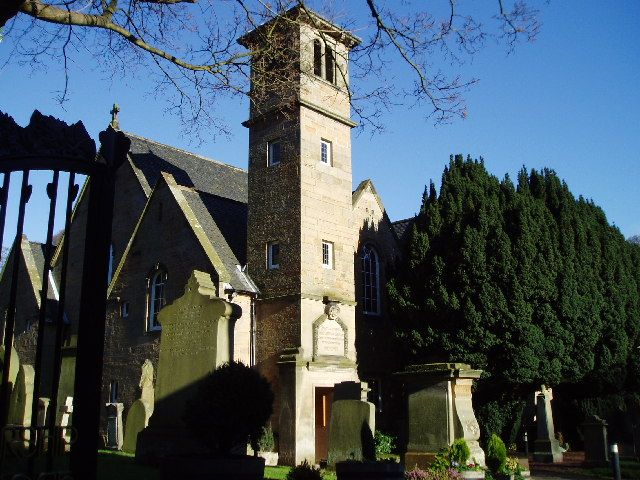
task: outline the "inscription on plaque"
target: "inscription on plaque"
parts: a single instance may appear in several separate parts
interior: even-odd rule
[[[336,356],[345,356],[345,333],[341,325],[336,320],[327,319],[318,326],[317,333],[317,355]]]

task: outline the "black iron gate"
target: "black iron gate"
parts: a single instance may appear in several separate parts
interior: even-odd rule
[[[4,322],[4,353],[0,391],[0,478],[94,479],[96,475],[101,392],[107,282],[112,223],[115,171],[124,160],[129,148],[129,139],[111,127],[100,133],[100,152],[80,121],[71,126],[35,111],[28,126],[20,128],[9,115],[0,112],[0,173],[2,180],[0,191],[0,249],[4,235],[11,181],[20,176],[19,200],[12,253],[4,269],[3,282],[8,298]],[[51,181],[45,185],[49,206],[45,241],[43,249],[44,265],[41,275],[39,311],[37,317],[37,339],[35,349],[35,374],[30,426],[9,424],[10,378],[20,263],[19,252],[26,220],[25,212],[33,191],[29,175],[35,171],[49,171]],[[77,326],[77,344],[73,404],[73,423],[67,427],[56,426],[57,394],[59,388],[65,318],[65,301],[67,297],[69,251],[73,206],[78,194],[79,176],[86,176],[85,200],[87,205],[86,225],[78,240],[84,235],[84,251]],[[58,302],[53,312],[47,311],[54,246],[54,228],[59,189],[66,192],[64,231],[57,249],[56,271],[59,276]],[[45,423],[38,425],[38,404],[44,364],[51,373],[51,401]],[[53,351],[44,350],[43,346],[46,324],[55,331]],[[65,434],[70,445],[69,466],[62,468],[56,458],[64,453]],[[15,455],[27,459],[17,467],[19,476],[13,477],[15,473],[3,474],[9,471]],[[63,178],[68,178],[66,185],[60,183]]]

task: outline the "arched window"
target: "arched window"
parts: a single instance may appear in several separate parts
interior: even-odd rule
[[[335,74],[334,70],[335,64],[335,60],[334,53],[332,48],[326,45],[325,50],[325,72],[326,74],[325,79],[331,83],[335,83]]]
[[[363,296],[362,300],[363,310],[364,314],[380,314],[380,295],[379,284],[380,280],[379,271],[379,258],[377,253],[371,244],[366,244],[362,247],[361,254],[362,282],[363,290]]]
[[[148,291],[147,326],[149,331],[160,330],[161,326],[158,320],[158,314],[165,304],[166,303],[165,294],[165,287],[167,279],[167,273],[162,267],[157,267],[149,278]]]

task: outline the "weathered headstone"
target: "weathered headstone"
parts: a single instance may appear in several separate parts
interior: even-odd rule
[[[375,406],[371,403],[366,401],[367,384],[363,382],[343,382],[335,385],[331,414],[329,436],[328,464],[333,466],[337,462],[345,460],[374,460],[371,456],[375,456],[375,447],[373,439],[373,432],[375,432]]]
[[[562,462],[563,456],[558,441],[555,437],[555,434],[551,404],[553,397],[551,388],[547,388],[543,385],[540,392],[536,393],[536,405],[537,437],[534,443],[534,452],[533,457],[535,461],[547,463],[555,463]]]
[[[121,450],[123,445],[123,426],[122,413],[125,406],[121,403],[106,403],[107,417],[107,448]]]
[[[485,456],[479,445],[480,430],[472,407],[472,382],[480,377],[481,370],[473,370],[468,364],[454,363],[438,363],[412,366],[400,374],[404,379],[407,390],[408,418],[408,443],[404,461],[408,469],[415,465],[424,468],[435,459],[435,455],[440,449],[448,447],[456,438],[465,438],[471,452],[470,461],[484,466]]]
[[[35,373],[33,366],[22,364],[19,369],[11,396],[9,416],[9,422],[15,425],[30,426],[31,424],[32,405]]]
[[[62,358],[60,372],[59,388],[57,394],[57,403],[58,407],[57,418],[57,424],[61,425],[63,412],[60,407],[65,404],[67,399],[74,396],[75,371],[77,351],[77,336],[73,334],[62,348]]]
[[[69,450],[72,437],[72,433],[70,428],[64,428],[70,426],[72,420],[73,406],[73,397],[69,396],[65,400],[64,404],[59,407],[60,420],[59,424],[60,428],[60,439],[62,447],[65,451]]]
[[[241,313],[238,307],[216,296],[216,290],[209,274],[194,270],[187,284],[183,296],[161,310],[159,314],[159,320],[162,328],[154,410],[147,427],[138,436],[136,455],[138,461],[144,463],[157,463],[158,458],[170,455],[196,454],[203,449],[185,428],[182,418],[187,402],[197,391],[197,385],[217,367],[229,361],[232,349],[230,345],[230,330]]]
[[[154,370],[151,361],[147,359],[142,367],[141,379],[139,385],[141,389],[141,398],[135,401],[130,408],[126,419],[123,448],[125,452],[135,453],[138,434],[146,427],[153,412],[154,402],[153,372]]]
[[[12,347],[11,352],[10,358],[9,377],[9,395],[10,395],[17,378],[20,362],[18,354],[14,347]],[[2,382],[2,373],[4,370],[4,358],[5,350],[4,345],[0,345],[0,385]]]
[[[580,426],[584,441],[585,455],[585,464],[592,466],[604,465],[608,463],[607,424],[604,420],[594,415],[587,418]]]
[[[43,397],[38,398],[38,407],[37,426],[44,426],[46,421],[50,400],[49,398]]]

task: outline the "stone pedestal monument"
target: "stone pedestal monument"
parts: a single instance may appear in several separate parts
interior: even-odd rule
[[[555,433],[551,405],[551,401],[553,397],[551,388],[547,388],[543,385],[540,391],[536,393],[536,411],[537,437],[534,443],[534,452],[533,457],[535,462],[556,463],[562,462],[563,456],[558,441],[555,437]]]
[[[187,402],[197,391],[198,383],[219,366],[232,358],[231,333],[235,321],[241,314],[237,307],[216,296],[216,289],[209,275],[203,272],[194,271],[187,283],[184,295],[162,309],[159,314],[159,321],[162,327],[154,409],[148,425],[137,437],[136,460],[142,463],[157,464],[162,457],[197,454],[202,448],[185,428],[182,418]]]
[[[328,464],[333,466],[337,462],[347,460],[373,460],[375,455],[375,446],[373,436],[375,429],[375,406],[367,400],[368,385],[363,382],[343,382],[335,385],[331,412],[328,455]]]
[[[408,422],[407,428],[408,440],[407,450],[404,456],[404,462],[407,469],[411,469],[416,465],[423,468],[432,462],[440,449],[448,447],[456,438],[465,438],[471,452],[470,461],[481,465],[485,465],[485,455],[479,444],[480,430],[472,407],[472,385],[474,380],[479,378],[482,371],[473,369],[469,365],[460,363],[435,363],[407,367],[406,371],[399,373],[406,385]]]
[[[585,457],[585,464],[592,466],[600,466],[608,464],[607,422],[597,416],[593,415],[588,417],[580,426],[581,431],[584,439]]]

